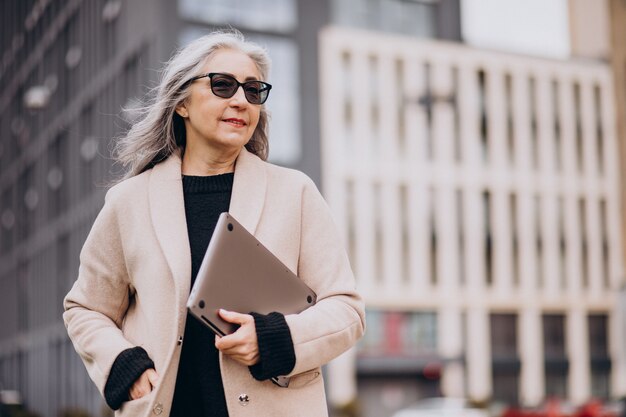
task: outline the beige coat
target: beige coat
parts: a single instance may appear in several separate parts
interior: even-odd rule
[[[121,351],[134,346],[142,346],[153,360],[161,379],[158,387],[145,397],[125,403],[116,416],[169,415],[174,390],[186,317],[186,302],[190,289],[191,260],[185,217],[180,158],[176,153],[152,169],[112,187],[85,243],[80,256],[79,277],[64,300],[64,319],[69,335],[91,378],[102,394],[112,363]],[[220,354],[221,372],[230,417],[284,416],[289,417],[318,417],[327,415],[324,388],[320,367],[355,344],[364,332],[364,310],[343,245],[326,204],[312,181],[302,173],[269,164],[243,149],[237,160],[229,212],[318,294],[318,303],[304,312],[286,317],[294,343],[296,362],[290,388],[279,388],[269,381],[259,382],[252,378],[248,368]]]

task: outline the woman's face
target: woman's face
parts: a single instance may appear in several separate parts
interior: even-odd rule
[[[190,86],[190,96],[185,102],[177,107],[176,112],[185,119],[187,149],[192,151],[201,149],[210,148],[220,152],[238,152],[249,140],[254,132],[259,120],[261,105],[250,104],[246,99],[242,87],[238,88],[235,94],[230,98],[222,98],[215,95],[211,90],[209,77],[205,77],[192,82]],[[245,54],[239,51],[231,49],[221,49],[214,53],[204,66],[201,73],[222,73],[232,75],[241,83],[251,80],[260,80],[260,73],[253,60]]]

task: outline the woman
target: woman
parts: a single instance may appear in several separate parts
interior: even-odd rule
[[[217,33],[198,39],[177,53],[167,64],[152,104],[118,145],[118,158],[129,170],[125,179],[110,189],[81,253],[78,279],[64,300],[64,320],[69,334],[90,375],[107,402],[121,416],[280,416],[319,417],[327,414],[320,367],[355,344],[364,332],[363,304],[355,289],[354,279],[330,212],[312,181],[303,174],[264,162],[267,155],[267,114],[263,105],[272,87],[266,81],[270,61],[264,49],[245,41],[239,32]],[[318,304],[299,314],[291,315],[220,311],[224,320],[241,325],[235,333],[218,339],[186,311],[186,301],[220,212],[228,211],[318,294]],[[273,384],[270,379],[279,375],[292,377],[287,389]]]

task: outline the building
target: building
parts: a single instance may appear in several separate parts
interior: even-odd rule
[[[271,76],[279,79],[283,87],[274,89],[269,111],[273,111],[272,157],[275,162],[300,168],[319,181],[319,153],[316,34],[325,20],[326,9],[305,1],[287,0],[274,3],[279,13],[259,1],[232,2],[119,0],[36,0],[3,2],[0,6],[0,180],[0,313],[3,318],[0,327],[0,390],[17,390],[27,407],[42,415],[57,415],[70,408],[79,408],[97,416],[109,414],[68,339],[61,319],[63,298],[77,277],[79,251],[103,202],[107,185],[119,175],[121,168],[112,165],[110,154],[112,139],[123,132],[135,116],[132,110],[159,78],[157,71],[178,45],[212,29],[232,25],[243,31],[245,35],[271,48],[275,66]]]
[[[618,146],[624,155],[624,107],[611,96],[624,81],[623,47],[615,40],[600,57],[582,34],[571,51],[591,59],[541,59],[462,45],[461,0],[274,0],[270,9],[263,0],[185,0],[156,2],[145,0],[33,0],[3,2],[0,7],[0,314],[0,390],[18,390],[28,407],[47,416],[77,407],[97,416],[109,414],[68,339],[61,320],[61,301],[77,276],[79,250],[103,201],[106,186],[120,171],[110,161],[111,140],[135,118],[132,110],[158,78],[157,70],[177,46],[213,29],[232,25],[270,49],[275,64],[270,81],[276,80],[269,106],[273,114],[271,157],[275,162],[303,170],[321,186],[343,230],[360,286],[368,302],[368,334],[358,348],[338,359],[327,369],[330,404],[347,412],[356,397],[363,415],[380,417],[424,396],[444,394],[535,404],[551,393],[580,402],[592,395],[624,395],[624,347],[616,291],[623,283],[625,221],[620,220]],[[623,1],[610,0],[614,22],[624,20]],[[593,25],[582,25],[571,33],[594,32]],[[614,77],[607,63],[609,51],[614,63]],[[613,24],[614,39],[620,39],[619,24]],[[586,2],[570,0],[572,11]]]
[[[607,12],[610,17],[610,38],[609,42],[610,46],[610,60],[613,72],[615,85],[617,125],[620,148],[621,174],[622,184],[626,184],[626,72],[626,46],[622,40],[626,37],[626,6],[623,1],[615,0],[610,0]],[[626,205],[626,193],[623,186],[621,195],[622,201],[622,242],[626,242],[626,210],[623,210]],[[623,259],[626,259],[626,245],[623,245]]]
[[[535,406],[551,395],[579,404],[592,397],[611,398],[625,394],[624,313],[619,299],[624,277],[620,167],[614,89],[606,39],[591,40],[576,30],[577,16],[585,16],[585,32],[608,27],[604,15],[587,2],[569,2],[571,33],[575,35],[569,57],[539,58],[467,46],[336,27],[324,30],[321,41],[322,169],[325,194],[341,225],[360,286],[369,308],[367,335],[358,349],[335,366],[354,370],[357,380],[345,392],[345,399],[357,392],[364,416],[382,416],[427,395],[466,396],[477,402],[495,401]]]

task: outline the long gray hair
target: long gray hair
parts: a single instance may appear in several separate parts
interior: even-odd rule
[[[189,88],[183,88],[187,80],[201,73],[203,67],[209,57],[219,49],[234,49],[247,54],[255,63],[263,80],[267,80],[270,64],[270,59],[265,49],[256,44],[246,41],[240,32],[234,30],[214,32],[199,38],[179,50],[166,64],[162,71],[160,82],[152,91],[152,96],[146,105],[138,109],[139,114],[138,119],[123,137],[119,138],[114,149],[114,159],[123,166],[125,171],[123,179],[129,178],[139,174],[167,158],[179,148],[184,150],[186,141],[184,119],[175,112],[176,107],[190,96]],[[264,105],[262,105],[259,120],[251,139],[244,147],[266,161],[269,149],[267,133],[268,115]]]

